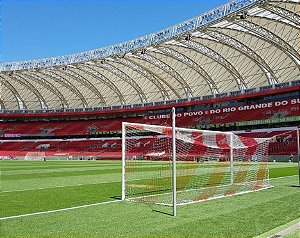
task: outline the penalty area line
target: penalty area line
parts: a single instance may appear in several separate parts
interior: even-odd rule
[[[120,202],[123,200],[112,200],[114,201],[109,201],[97,203],[90,204],[78,206],[71,207],[67,208],[52,210],[47,211],[37,212],[26,214],[12,216],[4,217],[0,218],[0,220],[6,220],[16,218],[26,217],[31,216],[44,214],[60,212],[72,210],[83,208],[100,205],[108,204],[113,203]]]

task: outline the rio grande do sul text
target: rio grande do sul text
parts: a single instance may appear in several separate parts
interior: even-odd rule
[[[229,107],[219,108],[206,110],[202,110],[196,111],[177,113],[175,117],[189,117],[193,116],[212,115],[222,113],[227,113],[239,111],[247,111],[265,108],[283,107],[291,105],[299,105],[300,103],[300,98],[296,98],[292,99],[278,101],[255,104],[248,105]],[[149,120],[162,119],[170,118],[172,116],[169,114],[159,114],[161,115],[157,115],[145,116],[144,118]]]

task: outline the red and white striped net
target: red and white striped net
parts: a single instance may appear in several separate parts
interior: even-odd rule
[[[269,140],[265,138],[257,138],[241,137],[231,133],[197,130],[180,128],[176,128],[176,172],[177,204],[180,205],[230,195],[243,193],[268,188],[270,187],[268,169],[268,150]],[[126,199],[143,202],[170,205],[172,204],[172,128],[170,127],[139,124],[125,124],[125,183]]]

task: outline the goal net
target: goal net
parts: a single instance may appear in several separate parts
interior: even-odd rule
[[[45,152],[29,152],[25,155],[24,160],[43,160],[45,156]]]
[[[174,189],[176,189],[176,204],[180,205],[237,194],[246,193],[263,189],[270,188],[268,168],[268,150],[269,140],[266,138],[255,138],[243,137],[227,132],[220,132],[199,130],[182,128],[175,128],[175,142],[176,154],[175,161],[172,162],[172,127],[130,123],[123,123],[122,159],[123,167],[122,199],[148,203],[174,206]],[[173,166],[175,166],[176,174],[172,173]]]

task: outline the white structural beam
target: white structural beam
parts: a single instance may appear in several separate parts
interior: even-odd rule
[[[186,45],[186,46],[195,50],[199,53],[204,55],[210,58],[220,64],[231,73],[235,80],[240,90],[242,90],[247,89],[247,85],[244,80],[242,76],[237,70],[230,62],[217,52],[206,46],[195,41],[189,40],[183,40],[185,41],[180,41],[180,43]]]
[[[190,58],[183,54],[171,48],[167,47],[158,47],[157,49],[166,55],[178,60],[189,67],[194,70],[202,76],[208,85],[210,89],[212,94],[216,94],[219,93],[218,87],[216,85],[214,81],[208,73],[208,72],[203,69],[200,65]]]
[[[145,52],[137,54],[136,54],[135,54],[131,57],[134,57],[145,61],[159,68],[165,72],[170,75],[175,79],[177,80],[177,81],[181,86],[185,93],[185,96],[188,98],[194,97],[191,89],[187,82],[179,75],[179,73],[167,64],[161,60]]]
[[[0,78],[2,85],[3,85],[12,92],[12,95],[14,95],[16,101],[16,105],[17,104],[19,108],[18,108],[19,110],[26,109],[27,109],[27,107],[26,103],[14,86],[2,76],[0,74]],[[10,100],[12,100],[11,98]]]
[[[169,100],[170,98],[169,92],[168,92],[163,84],[163,83],[169,86],[172,91],[175,92],[176,92],[171,85],[168,85],[167,82],[160,77],[155,74],[146,68],[140,65],[139,64],[128,59],[123,57],[122,57],[118,59],[117,62],[123,65],[128,67],[142,75],[148,80],[155,84],[158,89],[159,89],[163,99],[165,100]]]
[[[103,106],[107,105],[106,104],[106,102],[103,96],[97,88],[85,78],[83,77],[79,74],[71,70],[71,69],[67,67],[64,69],[58,71],[60,72],[71,78],[79,83],[83,85],[95,94],[100,100]]]
[[[62,108],[67,108],[69,107],[69,103],[67,99],[60,91],[60,90],[51,83],[46,76],[39,73],[40,72],[28,71],[22,71],[22,75],[23,75],[30,80],[35,82],[35,83],[40,85],[40,86],[45,88],[51,92],[55,95],[56,95],[56,98],[51,100],[59,100]],[[45,95],[45,100],[49,101],[51,99],[47,98],[47,100]]]
[[[113,65],[105,61],[105,62],[99,64],[95,64],[95,67],[99,67],[109,71],[110,72],[116,76],[122,79],[127,83],[136,91],[140,98],[140,102],[142,103],[147,102],[147,98],[145,94],[141,88],[135,81],[135,80],[130,77],[124,72]]]
[[[205,35],[210,36],[210,38],[204,38],[209,41],[210,41],[214,40],[220,43],[228,46],[235,50],[236,50],[243,54],[243,57],[249,58],[257,64],[262,70],[265,74],[269,81],[270,86],[279,82],[275,74],[271,68],[261,56],[260,56],[254,51],[246,45],[235,39],[223,33],[209,29],[205,31]]]
[[[126,103],[126,101],[123,95],[116,85],[110,80],[102,74],[100,73],[96,70],[90,67],[86,64],[81,64],[77,66],[77,69],[93,77],[101,82],[111,89],[118,97],[121,104],[121,105],[125,105]]]

